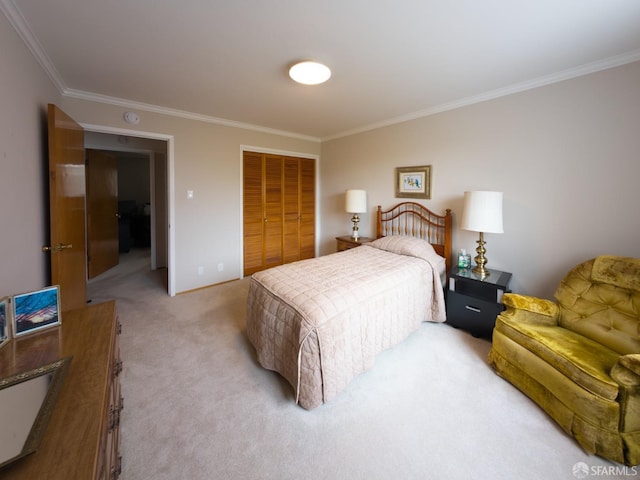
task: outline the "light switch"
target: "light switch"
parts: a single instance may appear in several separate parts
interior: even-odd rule
[[[187,199],[193,199],[194,197],[194,191],[192,190],[188,190],[187,193]]]

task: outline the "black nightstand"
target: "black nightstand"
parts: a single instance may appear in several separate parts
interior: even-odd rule
[[[455,267],[448,274],[449,286],[446,302],[447,312],[447,323],[457,328],[464,329],[476,337],[491,339],[497,315],[505,309],[501,302],[503,293],[509,292],[508,287],[512,274],[507,272],[490,270],[490,276],[482,277],[474,273],[469,269],[459,269]]]

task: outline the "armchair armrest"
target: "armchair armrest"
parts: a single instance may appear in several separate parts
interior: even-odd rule
[[[628,355],[621,356],[613,367],[610,374],[613,380],[614,380],[620,385],[627,387],[640,387],[640,354],[626,354]]]
[[[547,325],[553,326],[558,324],[559,310],[558,306],[552,301],[540,298],[512,293],[505,293],[501,299],[507,310],[499,314],[524,323]]]
[[[552,301],[535,297],[512,293],[504,293],[502,301],[505,306],[520,310],[525,310],[534,313],[544,315],[550,317],[557,317],[559,312],[558,306]]]
[[[632,432],[640,430],[640,354],[627,354],[619,358],[612,368],[610,376],[619,386],[618,402],[620,403],[620,432]]]

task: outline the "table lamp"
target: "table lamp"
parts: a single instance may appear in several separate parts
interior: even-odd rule
[[[367,212],[367,206],[366,191],[364,190],[351,189],[346,191],[345,198],[345,211],[354,215],[352,216],[353,228],[351,238],[355,240],[359,239],[358,228],[359,218],[358,214]]]
[[[476,263],[476,267],[472,269],[473,272],[484,277],[490,275],[489,270],[485,268],[488,259],[485,256],[486,250],[484,246],[486,243],[483,237],[484,233],[503,233],[502,202],[503,196],[503,192],[481,191],[469,191],[464,193],[464,205],[461,228],[466,230],[479,232],[478,246],[476,250],[478,254],[474,259]]]

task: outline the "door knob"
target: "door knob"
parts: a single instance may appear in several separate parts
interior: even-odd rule
[[[48,252],[48,251],[52,252],[56,252],[67,249],[71,249],[73,247],[72,244],[66,244],[60,243],[59,245],[55,246],[43,246],[42,249],[43,252]]]

